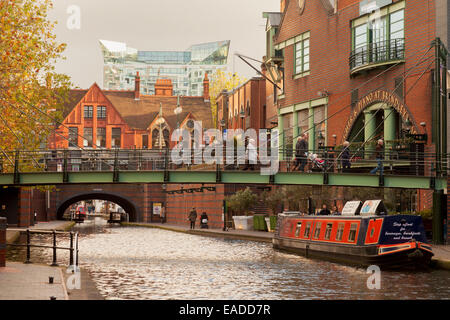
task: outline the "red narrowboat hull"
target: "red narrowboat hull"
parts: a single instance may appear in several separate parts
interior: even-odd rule
[[[424,238],[417,219],[409,219],[404,216],[395,216],[395,219],[388,217],[349,217],[329,216],[325,217],[311,216],[291,216],[287,217],[279,217],[278,225],[273,240],[273,248],[303,255],[309,258],[317,258],[350,265],[363,266],[376,265],[383,269],[414,268],[427,268],[433,255],[431,247]],[[398,226],[403,233],[399,234],[392,229],[391,225],[397,226],[398,223],[410,228]],[[404,235],[412,235],[410,239],[403,240]],[[352,228],[353,234],[349,232]]]

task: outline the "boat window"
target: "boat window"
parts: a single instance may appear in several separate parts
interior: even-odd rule
[[[316,225],[314,232],[314,236],[313,237],[314,239],[318,239],[320,235],[321,228],[322,222],[317,222]]]
[[[345,224],[344,223],[340,223],[339,222],[338,227],[336,235],[336,241],[341,241],[343,236],[344,228]]]
[[[310,236],[311,222],[307,222],[305,229],[304,236],[305,238],[309,238]]]
[[[351,226],[348,239],[349,242],[354,242],[356,237],[357,225],[357,223],[352,223]]]
[[[332,223],[327,223],[325,233],[325,239],[328,240],[330,239],[332,227]]]
[[[297,225],[295,233],[295,237],[298,237],[299,236],[302,224],[302,222],[298,222]]]

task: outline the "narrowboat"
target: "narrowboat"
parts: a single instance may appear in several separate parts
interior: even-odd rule
[[[426,268],[429,264],[433,255],[431,246],[427,241],[421,217],[412,215],[387,215],[382,200],[370,200],[363,204],[359,201],[347,202],[341,215],[329,215],[325,216],[309,215],[304,215],[300,213],[283,213],[278,215],[277,227],[273,239],[273,248],[288,251],[315,258],[320,258],[352,265],[363,266],[376,265],[383,269],[410,268]]]
[[[78,223],[83,223],[86,218],[86,209],[85,207],[80,205],[81,206],[78,206],[76,210],[74,219],[72,219]]]

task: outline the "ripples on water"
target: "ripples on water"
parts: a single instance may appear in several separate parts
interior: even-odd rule
[[[450,299],[450,273],[446,271],[417,272],[413,273],[382,271],[381,290],[368,290],[366,284],[368,276],[365,270],[319,260],[314,260],[273,250],[271,244],[237,240],[231,240],[198,236],[155,229],[122,227],[108,227],[104,220],[96,218],[96,221],[87,221],[74,229],[80,232],[80,266],[89,271],[101,294],[109,299],[276,299]],[[68,254],[59,254],[58,261],[68,262]],[[46,261],[51,261],[51,250],[47,250],[44,254]],[[11,258],[21,256],[17,251],[9,254]],[[40,255],[38,248],[33,250],[34,255]],[[67,239],[57,243],[67,245]],[[45,242],[50,240],[41,236],[41,241]]]

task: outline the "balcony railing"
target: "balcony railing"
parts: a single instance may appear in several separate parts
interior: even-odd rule
[[[399,38],[375,43],[370,43],[362,47],[360,47],[352,51],[349,59],[351,74],[362,70],[372,68],[381,64],[394,63],[405,59],[405,42],[403,38]]]

